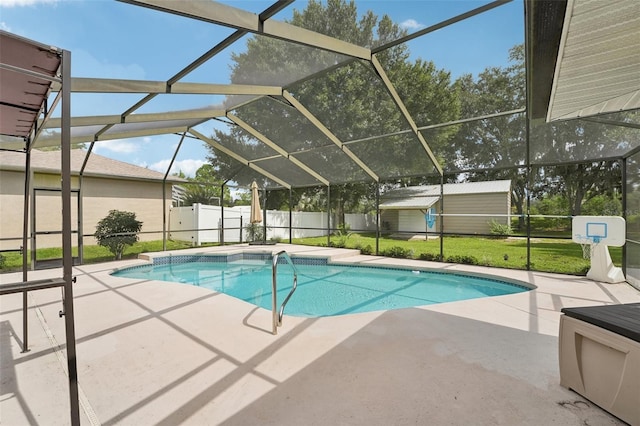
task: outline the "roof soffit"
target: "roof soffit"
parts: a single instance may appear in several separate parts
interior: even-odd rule
[[[604,2],[597,0],[568,0],[547,116],[547,121],[575,118],[640,108],[640,3],[635,0],[612,0]]]

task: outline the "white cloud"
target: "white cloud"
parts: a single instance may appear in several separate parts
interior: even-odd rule
[[[184,160],[175,161],[170,171],[170,174],[177,173],[181,171],[188,177],[194,177],[196,172],[200,167],[206,163],[205,161],[193,159],[186,159]],[[159,171],[157,172],[165,173],[170,162],[169,158],[152,164],[148,166],[151,170]]]
[[[408,19],[400,23],[400,27],[407,30],[414,31],[419,30],[426,27],[425,26],[425,25],[418,23],[416,20],[412,19]]]
[[[98,59],[92,54],[82,49],[74,49],[73,54],[74,68],[73,70],[74,76],[110,78],[119,79],[145,79],[146,74],[143,67],[135,63],[126,64],[114,63],[109,62],[103,59]]]
[[[58,2],[58,0],[0,0],[0,7],[15,7],[32,6],[38,4],[52,4]]]
[[[8,32],[12,32],[10,27],[6,24],[7,23],[3,21],[1,22],[0,23],[0,30],[2,30]],[[0,0],[1,1],[3,0]]]
[[[133,153],[139,151],[140,147],[139,144],[129,141],[114,139],[116,140],[99,141],[94,145],[94,149],[95,153],[108,151],[116,153]]]

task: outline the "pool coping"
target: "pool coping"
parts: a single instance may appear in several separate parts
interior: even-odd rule
[[[455,264],[440,262],[432,262],[413,259],[407,259],[418,263],[409,264],[405,265],[394,263],[402,259],[371,255],[362,255],[359,250],[351,249],[329,249],[336,252],[331,254],[308,253],[299,253],[295,251],[289,253],[292,259],[326,259],[326,263],[330,265],[346,265],[362,267],[425,271],[429,272],[473,277],[502,282],[531,290],[537,289],[537,285],[521,280],[484,272],[456,270],[449,269]],[[277,253],[282,251],[282,247],[296,247],[291,245],[276,245],[270,246],[278,249],[267,250],[254,247],[264,247],[248,245],[240,247],[235,246],[230,251],[216,246],[214,251],[206,249],[190,249],[188,254],[184,250],[152,253],[141,253],[138,258],[154,265],[158,259],[177,257],[202,257],[227,256],[227,260],[231,255],[258,254],[272,257]],[[113,270],[118,271],[122,269]]]

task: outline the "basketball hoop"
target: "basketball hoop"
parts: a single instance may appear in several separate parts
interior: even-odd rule
[[[589,260],[592,256],[594,248],[600,243],[601,238],[597,236],[593,236],[595,237],[591,237],[591,243],[581,244],[583,256],[583,259]]]
[[[625,244],[626,224],[624,218],[613,216],[573,216],[572,221],[572,241],[581,245],[583,258],[589,260],[590,268],[586,275],[590,280],[609,283],[616,283],[625,281],[623,270],[613,264],[609,251],[608,246],[620,247]]]
[[[591,258],[592,244],[580,244],[582,248],[582,251],[583,259],[588,260],[592,259]]]

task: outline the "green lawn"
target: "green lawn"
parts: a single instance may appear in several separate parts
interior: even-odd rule
[[[455,262],[469,263],[470,260],[480,265],[516,269],[526,269],[527,254],[526,239],[498,239],[474,237],[445,237],[443,241],[444,260],[456,256]],[[532,270],[577,275],[585,275],[590,265],[589,260],[583,259],[581,246],[568,240],[546,239],[531,239],[531,260]],[[406,241],[381,237],[379,243],[380,252],[406,253],[408,257],[417,259],[429,253],[432,257],[440,253],[440,239]],[[140,253],[162,251],[162,241],[137,242],[126,248],[122,259],[136,258]],[[346,238],[346,247],[361,249],[375,255],[375,236],[354,234]],[[113,255],[105,248],[100,246],[84,246],[84,263],[108,262],[114,259]],[[22,266],[22,256],[18,253],[3,253],[4,263],[0,271],[7,272],[20,270]],[[327,237],[293,239],[294,244],[321,246],[327,246]],[[39,249],[37,255],[38,259],[53,259],[62,257],[62,249]],[[174,250],[192,247],[188,242],[167,241],[167,249]],[[614,264],[621,265],[622,249],[617,247],[609,247]],[[334,236],[331,241],[334,245],[340,242],[340,238]]]
[[[523,238],[498,239],[474,237],[445,237],[443,241],[443,253],[445,261],[450,257],[456,257],[471,256],[476,259],[478,264],[487,266],[516,269],[526,269],[527,255],[527,241]],[[581,246],[568,240],[546,239],[536,239],[531,240],[531,270],[578,275],[585,275],[589,268],[591,261],[583,259]],[[394,247],[400,247],[410,251],[410,256],[417,259],[422,254],[428,253],[435,256],[440,253],[440,239],[432,239],[428,241],[409,241],[381,238],[379,242],[379,249],[381,253]],[[370,246],[375,253],[375,237],[353,234],[346,241],[346,248],[360,248]],[[327,245],[327,237],[294,239],[293,243],[308,245]],[[613,262],[617,265],[621,265],[622,251],[620,247],[609,247]],[[338,243],[339,239],[332,236],[332,243]]]
[[[124,251],[122,259],[134,259],[141,253],[162,251],[163,245],[161,240],[159,241],[152,241],[138,242],[131,246],[128,246]],[[105,247],[94,245],[84,245],[84,263],[94,263],[105,262],[114,260],[114,255]],[[7,272],[21,270],[22,266],[22,256],[19,252],[2,253],[5,260],[0,271]],[[62,258],[62,248],[46,248],[37,250],[37,259],[42,260]],[[173,241],[169,240],[167,243],[167,249],[172,250],[188,248],[192,247],[190,243],[181,241]],[[77,248],[73,248],[73,257],[78,256]],[[28,255],[30,265],[30,252]]]

